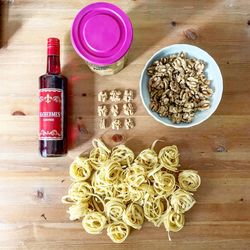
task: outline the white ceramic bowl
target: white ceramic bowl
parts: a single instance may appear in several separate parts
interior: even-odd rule
[[[205,51],[195,46],[186,44],[176,44],[164,48],[158,51],[149,59],[144,68],[141,75],[140,82],[140,95],[143,103],[145,107],[148,112],[154,119],[163,124],[167,126],[178,128],[186,128],[194,126],[200,124],[206,120],[214,113],[218,106],[222,97],[223,89],[223,81],[220,69],[214,59]],[[194,57],[201,60],[205,61],[207,65],[205,69],[205,72],[209,80],[211,80],[211,85],[210,85],[214,92],[211,98],[211,106],[208,110],[196,112],[194,120],[190,123],[183,123],[175,124],[169,119],[165,117],[161,117],[158,113],[151,111],[149,107],[150,103],[150,98],[148,89],[148,85],[149,77],[147,74],[147,68],[155,61],[163,57],[173,54],[178,53],[183,51],[188,54],[189,57]]]

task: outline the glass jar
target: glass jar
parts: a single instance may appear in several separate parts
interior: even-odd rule
[[[114,5],[109,3],[105,3],[100,3],[91,4],[79,11],[73,22],[71,33],[71,38],[72,44],[77,53],[84,59],[91,70],[101,75],[112,75],[123,69],[125,65],[128,51],[132,43],[133,37],[133,29],[132,24],[128,16],[121,9]]]

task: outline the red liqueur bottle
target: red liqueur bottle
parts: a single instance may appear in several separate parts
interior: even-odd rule
[[[67,123],[66,119],[67,109],[67,78],[61,75],[60,62],[60,40],[56,38],[49,38],[47,46],[47,73],[39,77],[39,147],[41,156],[46,157],[54,157],[61,156],[67,153]]]

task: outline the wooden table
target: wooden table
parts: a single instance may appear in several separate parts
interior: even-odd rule
[[[67,0],[45,0],[41,1],[21,0],[13,3],[3,11],[2,47],[0,51],[0,222],[0,249],[149,249],[250,249],[250,97],[250,2],[243,0],[180,1],[172,0],[129,0],[112,1],[128,13],[134,25],[135,36],[127,67],[116,76],[102,77],[92,74],[73,49],[69,37],[70,28],[73,18],[79,9],[93,1]],[[185,228],[178,233],[172,233],[172,242],[169,242],[164,228],[156,228],[147,222],[141,231],[133,231],[125,243],[121,245],[113,244],[105,234],[95,236],[84,233],[80,223],[70,222],[66,213],[67,206],[61,204],[60,198],[65,194],[70,183],[68,172],[69,164],[78,154],[91,148],[91,139],[101,137],[110,146],[117,145],[111,138],[114,133],[111,129],[103,132],[98,129],[98,119],[96,115],[97,99],[97,92],[104,89],[110,90],[116,88],[130,88],[136,90],[136,128],[130,131],[120,131],[128,145],[137,152],[149,146],[155,139],[164,138],[167,144],[178,144],[181,154],[181,164],[183,168],[192,168],[198,170],[202,178],[202,186],[196,195],[197,203],[191,211],[187,213]],[[152,119],[146,112],[139,97],[138,88],[140,73],[145,63],[153,53],[163,47],[175,43],[187,43],[196,45],[208,51],[219,64],[224,77],[224,92],[221,104],[216,112],[209,120],[198,126],[188,129],[177,129],[165,127]],[[39,156],[37,135],[38,127],[38,77],[46,71],[46,39],[51,36],[59,37],[62,44],[61,48],[63,73],[68,77],[70,86],[71,149],[66,157],[54,159],[43,159]]]

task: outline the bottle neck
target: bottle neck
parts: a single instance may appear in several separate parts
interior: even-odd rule
[[[48,55],[47,58],[47,73],[50,74],[59,74],[61,73],[60,64],[60,59],[59,55]]]

